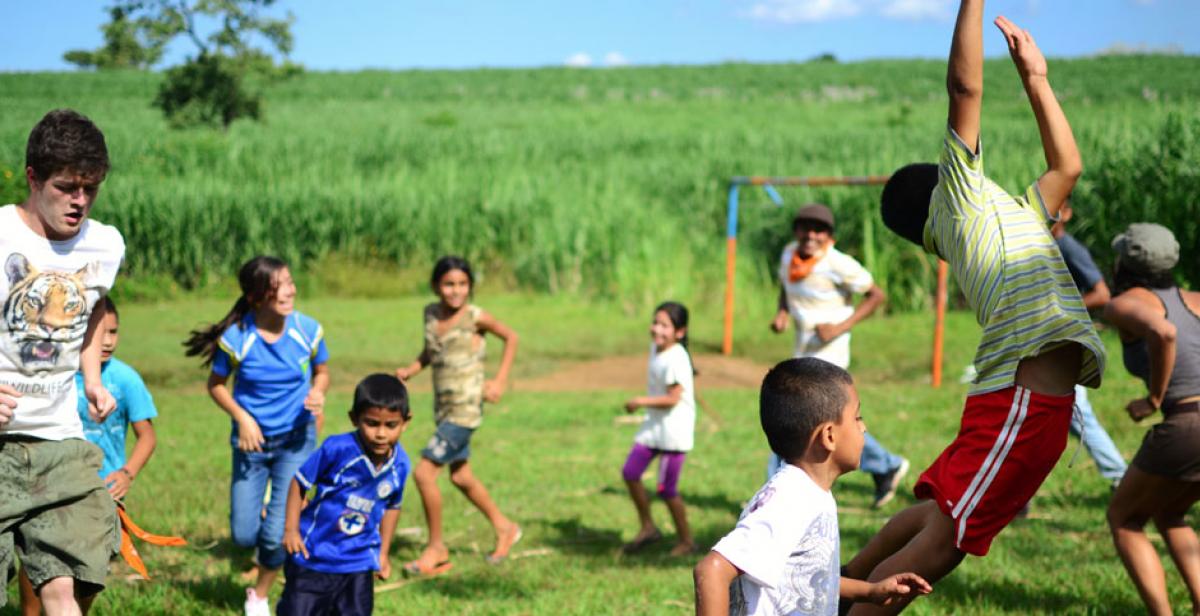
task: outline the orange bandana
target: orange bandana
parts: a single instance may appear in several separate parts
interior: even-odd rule
[[[118,503],[118,510],[121,526],[120,532],[121,536],[120,552],[128,564],[144,578],[149,580],[150,576],[130,536],[131,534],[142,540],[154,545],[167,546],[182,546],[188,544],[183,538],[171,536],[160,536],[151,534],[143,530],[134,523],[127,513],[123,504]]]
[[[834,243],[832,238],[826,245],[808,258],[801,257],[798,246],[793,253],[789,266],[789,281],[793,283],[799,282],[808,276],[819,261],[824,258]]]

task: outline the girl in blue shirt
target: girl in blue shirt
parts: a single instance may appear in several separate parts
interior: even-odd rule
[[[258,576],[254,587],[247,589],[246,611],[247,615],[270,614],[266,596],[286,558],[282,543],[288,484],[314,448],[328,386],[327,351],[322,328],[315,320],[294,310],[296,287],[285,262],[272,256],[258,256],[241,266],[238,277],[242,295],[221,322],[193,331],[185,344],[188,356],[200,356],[212,370],[206,386],[212,398],[232,419],[233,475],[231,481],[231,528],[234,542],[243,547],[257,547]],[[269,481],[274,487],[262,516]]]

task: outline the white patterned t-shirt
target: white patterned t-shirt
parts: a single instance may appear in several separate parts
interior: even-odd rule
[[[730,615],[835,615],[838,607],[840,542],[837,520],[836,504],[831,493],[818,486],[801,468],[788,464],[776,473],[758,492],[743,511],[735,528],[712,548],[732,563],[741,573],[730,586]]]

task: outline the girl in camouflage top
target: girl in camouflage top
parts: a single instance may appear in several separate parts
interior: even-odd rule
[[[521,528],[502,514],[469,465],[469,442],[474,431],[482,423],[482,402],[497,402],[503,394],[517,345],[518,334],[480,308],[469,303],[474,282],[470,264],[460,257],[446,256],[436,262],[431,279],[431,287],[440,300],[427,306],[424,311],[425,337],[424,349],[414,362],[397,370],[396,375],[404,381],[428,366],[433,366],[434,412],[437,429],[424,450],[413,475],[422,499],[429,531],[429,542],[418,559],[405,565],[407,573],[422,575],[444,574],[451,566],[442,531],[442,498],[436,479],[443,466],[449,466],[452,483],[491,521],[496,537],[495,549],[485,558],[493,565],[502,562],[521,535]],[[494,379],[484,381],[485,336],[488,332],[495,335],[505,342],[501,364]]]

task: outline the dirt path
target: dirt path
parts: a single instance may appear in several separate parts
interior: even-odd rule
[[[552,373],[530,379],[517,380],[514,384],[514,390],[540,392],[622,390],[639,390],[645,388],[647,356],[643,355],[611,357],[569,364]],[[692,357],[698,370],[697,387],[702,389],[729,388],[758,388],[769,367],[743,358],[732,358],[721,355],[701,355]]]

